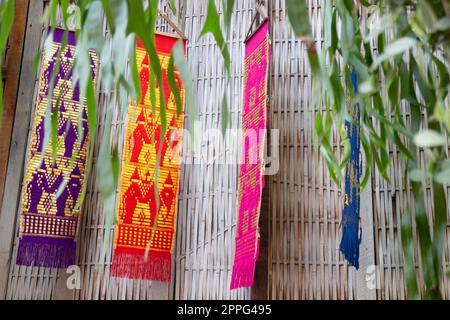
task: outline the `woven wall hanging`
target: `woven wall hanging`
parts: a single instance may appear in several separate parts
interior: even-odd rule
[[[171,276],[171,263],[175,232],[180,164],[177,148],[181,147],[181,130],[183,126],[183,113],[178,118],[175,100],[168,83],[167,70],[172,49],[179,38],[163,34],[155,34],[156,46],[163,74],[163,89],[166,107],[167,123],[166,132],[162,138],[159,99],[159,87],[155,90],[157,106],[151,106],[149,58],[140,41],[137,42],[136,55],[142,93],[140,104],[129,106],[127,127],[123,152],[119,199],[117,209],[118,224],[116,228],[114,243],[115,247],[111,275],[118,277],[164,281],[169,283]],[[182,103],[184,105],[184,90],[178,73],[175,69],[176,80],[180,90]],[[158,152],[160,152],[160,163],[156,181],[155,174]],[[149,244],[148,256],[145,255]]]
[[[20,221],[20,239],[16,261],[18,265],[58,268],[65,268],[75,263],[77,234],[80,211],[78,200],[85,181],[86,157],[88,142],[88,131],[86,104],[81,100],[78,86],[72,87],[72,67],[76,44],[75,33],[67,31],[67,45],[62,55],[59,69],[54,80],[53,90],[50,89],[52,72],[56,66],[65,30],[56,29],[52,31],[53,40],[50,50],[43,55],[32,130],[27,157],[27,163],[22,194]],[[51,126],[51,121],[46,122],[48,99],[51,99],[51,112],[57,112],[57,153],[53,162],[51,142],[46,144],[46,126]],[[95,53],[91,50],[90,55],[91,60],[92,78],[96,79],[98,63]],[[48,121],[50,111],[47,115]]]
[[[344,205],[342,216],[341,226],[343,230],[340,245],[340,249],[348,263],[359,270],[359,248],[361,241],[360,212],[360,178],[361,174],[360,151],[360,114],[359,103],[353,103],[350,92],[348,90],[347,99],[347,103],[352,121],[345,121],[345,128],[350,144],[350,156],[349,161],[346,166],[345,184]],[[358,92],[356,75],[352,70],[351,75],[351,81],[355,93]]]
[[[265,137],[267,121],[268,79],[270,44],[268,19],[262,24],[246,42],[245,47],[244,80],[244,96],[242,118],[242,128],[244,132],[244,138],[242,142],[241,161],[238,182],[238,215],[236,237],[235,255],[232,273],[231,289],[243,287],[248,287],[253,285],[256,260],[258,256],[259,244],[259,218],[262,192],[264,185],[264,153]]]

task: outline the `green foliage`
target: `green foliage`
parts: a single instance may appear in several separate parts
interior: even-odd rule
[[[347,156],[340,162],[333,156],[330,142],[333,128],[342,126],[343,121],[349,118],[345,96],[348,89],[350,68],[357,73],[360,91],[352,100],[359,101],[361,108],[361,141],[365,158],[365,175],[361,186],[366,184],[374,164],[382,176],[389,181],[386,171],[390,163],[387,144],[392,142],[403,157],[407,185],[411,185],[414,197],[413,224],[410,218],[409,204],[405,205],[402,222],[402,242],[404,253],[407,291],[410,298],[418,298],[421,289],[427,299],[441,299],[440,285],[443,274],[442,257],[448,210],[445,195],[445,189],[450,181],[449,161],[445,148],[450,127],[449,90],[450,39],[448,35],[450,30],[450,5],[447,0],[411,1],[360,1],[360,8],[351,0],[340,1],[324,0],[322,32],[324,44],[317,55],[314,41],[306,37],[308,53],[314,78],[315,103],[324,104],[331,121],[322,121],[323,115],[318,112],[315,129],[321,153],[335,182],[340,183]],[[290,22],[297,36],[303,39],[308,35],[306,1],[285,0]],[[418,288],[414,254],[416,250],[420,253],[421,272],[425,282],[425,288]],[[431,184],[433,192],[433,212],[426,212],[424,187]],[[401,111],[404,105],[410,112],[410,122],[405,124]],[[425,166],[417,155],[417,148],[423,148],[425,153]],[[359,11],[369,13],[367,23],[360,23]],[[413,233],[418,234],[418,248],[414,248]],[[337,61],[342,61],[344,68],[339,70]],[[346,141],[340,129],[341,140]],[[345,150],[347,155],[348,144],[344,143]],[[337,21],[341,24],[339,31]]]
[[[286,7],[287,15],[296,35],[299,37],[312,37],[311,29],[308,11],[308,7],[306,1],[302,0],[286,0]]]
[[[225,62],[225,67],[227,71],[228,75],[230,75],[231,62],[228,47],[225,41],[220,25],[220,20],[215,3],[215,0],[209,0],[207,14],[206,19],[201,32],[200,37],[210,33],[213,35],[216,42],[220,49]]]

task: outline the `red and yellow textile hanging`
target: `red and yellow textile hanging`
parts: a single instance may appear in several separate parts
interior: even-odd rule
[[[262,192],[264,185],[264,157],[265,133],[267,122],[267,99],[268,71],[270,51],[269,26],[267,19],[246,43],[244,73],[244,102],[242,116],[242,128],[244,132],[244,138],[242,148],[240,169],[238,181],[238,215],[236,235],[236,245],[231,284],[231,289],[253,286],[255,266],[259,248],[259,218]]]
[[[178,39],[170,35],[156,34],[156,47],[163,75],[163,90],[165,99],[167,120],[167,128],[162,141],[161,137],[162,131],[160,116],[160,91],[158,86],[155,90],[157,105],[152,106],[149,84],[150,74],[149,58],[141,42],[137,40],[136,57],[142,94],[141,100],[138,105],[130,104],[128,114],[128,120],[123,151],[120,190],[117,208],[118,223],[115,231],[113,264],[111,272],[112,276],[169,282],[171,277],[171,256],[174,244],[180,164],[181,131],[183,124],[183,115],[177,116],[177,107],[168,83],[167,72],[171,52]],[[180,90],[182,105],[184,102],[184,90],[178,73],[175,69],[176,80]],[[155,182],[158,153],[160,151],[160,162]],[[149,244],[148,257],[145,256]]]

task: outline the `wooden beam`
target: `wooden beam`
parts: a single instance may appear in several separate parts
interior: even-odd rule
[[[17,0],[15,3],[15,15],[8,43],[8,48],[6,57],[6,65],[2,69],[2,74],[4,79],[3,120],[0,124],[0,203],[2,202],[7,166],[13,122],[14,120],[14,112],[16,103],[22,55],[27,16],[28,12],[28,4],[29,0]]]
[[[29,1],[28,12],[33,12],[28,16],[25,37],[25,42],[22,59],[17,102],[14,115],[14,123],[13,127],[9,153],[9,157],[2,204],[0,214],[0,300],[6,297],[8,279],[11,260],[12,257],[13,239],[15,233],[18,209],[20,199],[28,134],[30,118],[34,102],[34,97],[35,75],[33,71],[34,58],[40,43],[42,28],[40,22],[44,7],[42,1]],[[16,0],[16,4],[23,1]]]
[[[257,2],[256,7],[256,8],[261,18],[261,20],[268,18],[268,11],[264,3],[266,1],[260,1],[259,5]]]
[[[360,257],[359,261],[360,267],[357,273],[356,286],[356,299],[361,300],[377,300],[377,295],[376,288],[372,287],[368,281],[373,281],[372,276],[378,277],[376,269],[372,269],[375,265],[375,249],[374,226],[372,190],[372,176],[368,182],[366,188],[361,192],[360,207],[360,212],[362,235],[360,247]]]
[[[259,222],[260,232],[260,240],[259,255],[256,262],[254,284],[251,290],[251,300],[264,300],[268,299],[269,259],[269,196],[270,198],[269,186],[266,175],[266,184],[262,194],[260,216]]]

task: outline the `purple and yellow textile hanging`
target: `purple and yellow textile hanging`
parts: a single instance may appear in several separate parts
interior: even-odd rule
[[[340,249],[348,263],[358,269],[359,267],[359,247],[361,240],[360,217],[360,178],[361,174],[360,151],[360,111],[358,102],[352,105],[351,96],[348,92],[347,97],[347,102],[352,121],[345,121],[345,128],[350,144],[350,154],[349,161],[346,166],[344,205],[341,224],[343,231],[340,245]],[[358,90],[356,75],[352,70],[351,77],[352,85],[356,94]]]
[[[53,83],[53,90],[50,90],[52,74],[56,66],[64,35],[64,30],[56,29],[52,33],[53,41],[49,52],[44,53],[42,63],[34,117],[29,145],[22,197],[20,219],[20,239],[16,262],[19,265],[55,268],[65,268],[75,263],[78,222],[80,211],[77,203],[84,184],[88,138],[87,112],[84,102],[80,100],[79,86],[72,87],[72,70],[76,44],[74,32],[67,32],[67,44],[60,61],[60,66]],[[51,101],[51,112],[57,112],[57,153],[53,162],[52,142],[45,143],[46,138],[47,126],[51,126],[50,114],[47,110],[49,98]],[[91,52],[91,65],[93,80],[97,73],[97,57]]]
[[[267,121],[267,93],[270,44],[268,21],[265,21],[246,43],[244,73],[244,106],[242,116],[242,126],[244,133],[238,187],[238,218],[237,223],[235,255],[230,289],[253,286],[256,260],[258,256],[259,244],[259,218],[262,192],[264,185],[264,155],[265,133]]]

